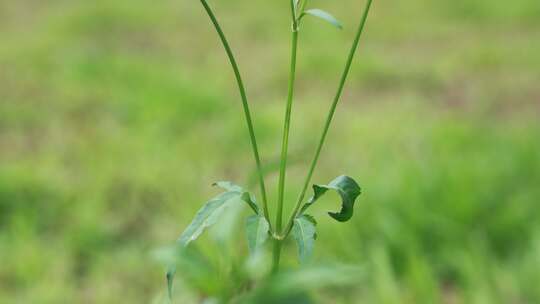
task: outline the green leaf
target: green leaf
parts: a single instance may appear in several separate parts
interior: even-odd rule
[[[304,15],[309,15],[322,19],[327,22],[339,29],[342,29],[343,27],[340,21],[335,18],[334,16],[327,12],[323,10],[319,9],[309,9],[302,13],[301,19]]]
[[[258,215],[253,215],[248,217],[246,223],[246,228],[248,244],[249,249],[251,253],[255,253],[257,251],[262,248],[269,236],[269,224],[266,219],[262,216]]]
[[[211,292],[210,288],[214,284],[219,283],[219,279],[214,276],[217,270],[208,258],[195,246],[183,247],[176,243],[175,245],[161,249],[154,253],[156,258],[164,262],[169,265],[167,276],[167,288],[169,299],[172,300],[173,288],[173,280],[176,272],[181,273],[182,277],[184,280],[183,284],[188,285],[193,288],[202,292]]]
[[[213,184],[213,186],[216,186],[223,189],[227,191],[234,192],[244,192],[243,188],[229,181],[218,181]]]
[[[259,210],[254,198],[249,192],[245,192],[242,187],[226,181],[221,181],[214,184],[214,186],[217,186],[226,190],[227,191],[220,194],[206,203],[196,214],[193,220],[184,231],[178,239],[178,244],[182,247],[187,247],[190,243],[198,238],[205,230],[207,228],[215,224],[226,209],[233,204],[232,203],[238,200],[241,200],[245,202],[258,214]],[[176,264],[169,267],[167,274],[167,281],[169,296],[171,298],[172,290],[172,286],[174,275],[176,271]]]
[[[210,227],[203,233],[208,233],[212,240],[217,242],[219,246],[228,246],[233,244],[230,241],[234,239],[238,234],[238,230],[243,223],[243,218],[242,214],[245,209],[246,203],[240,199],[230,201],[224,211],[221,213],[217,222]]]
[[[199,237],[206,228],[216,223],[216,222],[221,214],[227,207],[227,203],[241,198],[241,192],[228,191],[221,194],[207,202],[197,213],[194,219],[181,235],[178,241],[180,245],[187,246],[191,242]]]
[[[294,220],[293,232],[293,236],[297,244],[298,248],[299,257],[301,262],[306,262],[312,254],[314,245],[314,241],[316,240],[316,222],[312,216],[308,215],[302,215]]]
[[[167,283],[167,287],[169,300],[172,300],[173,290],[173,286],[174,276],[176,272],[176,268],[175,266],[173,267],[171,266],[167,272],[166,275]]]
[[[254,196],[250,193],[245,191],[244,190],[243,188],[229,181],[220,181],[213,184],[213,185],[221,188],[230,192],[237,192],[241,194],[241,199],[248,204],[253,211],[257,214],[260,214],[260,210],[257,204],[256,205],[256,200]]]
[[[261,214],[261,212],[256,202],[255,198],[252,194],[248,192],[244,192],[241,196],[241,199],[248,204],[251,209],[256,213],[254,214]]]
[[[302,214],[322,196],[329,190],[335,190],[340,196],[342,200],[342,207],[340,212],[329,212],[329,215],[336,220],[342,222],[346,222],[353,216],[354,204],[356,199],[361,193],[361,189],[355,180],[347,176],[339,176],[327,185],[313,185],[314,194],[302,208],[299,214]]]

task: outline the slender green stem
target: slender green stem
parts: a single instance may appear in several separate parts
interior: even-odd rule
[[[288,148],[292,107],[294,95],[294,90],[296,71],[297,52],[298,40],[298,24],[294,4],[294,0],[290,0],[292,23],[291,57],[289,78],[288,85],[288,92],[282,140],[282,145],[280,161],[280,169],[278,185],[278,199],[276,219],[275,230],[278,234],[281,234],[285,186],[288,152]],[[273,268],[276,272],[279,266],[281,247],[282,240],[277,239],[274,241],[273,260]]]
[[[318,145],[307,175],[301,192],[299,196],[290,218],[286,227],[285,232],[282,236],[287,236],[291,229],[295,217],[296,217],[304,198],[320,156],[320,154],[327,136],[337,106],[340,100],[346,80],[349,74],[353,59],[355,55],[369,12],[373,0],[367,0],[364,12],[361,18],[360,24],[356,33],[354,41],[350,50],[346,64],[342,74],[338,88],[332,104],[329,111]]]
[[[263,210],[265,218],[270,222],[268,207],[266,190],[260,157],[250,111],[245,88],[237,63],[227,40],[214,14],[206,0],[200,0],[203,6],[211,20],[220,38],[228,57],[236,78],[241,98],[246,121],[254,157],[258,173],[259,182],[261,195],[262,197]]]
[[[283,207],[286,173],[288,153],[288,148],[290,125],[294,88],[297,44],[298,38],[298,32],[294,31],[292,37],[291,72],[290,70],[289,86],[289,90],[286,108],[285,118],[283,131],[282,144],[280,168],[278,191],[278,201],[276,225],[276,229],[280,230],[282,222],[282,211]]]
[[[278,239],[274,239],[273,242],[273,254],[272,273],[276,274],[279,270],[280,258],[281,254],[282,244],[283,241]]]

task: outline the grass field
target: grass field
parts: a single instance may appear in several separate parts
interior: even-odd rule
[[[153,258],[153,251],[174,241],[203,202],[217,192],[210,185],[221,178],[253,186],[253,163],[233,77],[217,37],[197,1],[167,1],[116,0],[74,1],[0,0],[0,303],[157,303],[165,296],[164,267]],[[357,204],[354,221],[339,226],[323,214],[338,207],[331,195],[313,209],[320,218],[315,263],[331,261],[361,266],[366,272],[350,289],[333,288],[315,293],[320,303],[516,303],[540,303],[540,56],[540,4],[537,0],[375,1],[373,10],[314,182],[324,183],[343,173],[359,178],[364,191]],[[290,28],[287,1],[213,0],[213,5],[234,47],[247,84],[263,159],[270,169],[277,163],[286,93]],[[313,18],[306,24],[300,40],[297,96],[293,114],[289,182],[286,194],[286,215],[298,192],[338,80],[364,1],[312,1],[313,6],[327,9],[342,20],[346,28],[340,32]],[[297,268],[294,245],[285,247],[285,266]],[[269,170],[270,201],[275,201],[277,172]],[[210,256],[220,254],[209,238],[203,238],[202,249]],[[247,254],[241,234],[235,250]]]

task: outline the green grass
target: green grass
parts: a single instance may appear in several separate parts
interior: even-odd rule
[[[94,1],[84,2],[55,1],[46,5],[30,0],[0,3],[0,129],[0,303],[148,303],[164,297],[164,268],[150,257],[153,250],[167,244],[180,233],[203,202],[215,192],[209,185],[219,178],[245,184],[253,165],[232,75],[216,36],[197,2]],[[355,219],[344,225],[334,225],[330,219],[320,220],[315,260],[348,262],[364,267],[366,274],[350,292],[338,288],[320,291],[318,298],[325,303],[540,303],[540,210],[537,205],[540,198],[540,87],[540,4],[533,0],[505,1],[463,0],[446,3],[416,0],[399,3],[376,1],[365,34],[317,172],[312,182],[323,183],[340,174],[332,168],[342,168],[359,179],[365,191],[357,203]],[[277,162],[282,119],[286,96],[290,25],[288,1],[217,1],[212,2],[237,54],[250,97],[263,160]],[[329,106],[363,2],[348,0],[334,3],[312,0],[344,21],[345,29],[339,32],[313,19],[300,39],[296,97],[291,129],[289,186],[285,194],[285,215],[292,207],[318,138],[310,135],[324,124],[324,110]],[[330,204],[335,197],[329,197],[312,211],[319,216],[338,207]],[[293,244],[285,245],[284,266],[296,267]],[[216,246],[204,237],[202,248],[212,256]],[[276,189],[277,171],[268,178],[270,190]],[[276,191],[269,191],[271,203],[276,201]]]

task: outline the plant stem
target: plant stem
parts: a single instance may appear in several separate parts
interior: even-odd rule
[[[278,199],[276,219],[275,230],[278,234],[281,234],[283,211],[285,184],[287,163],[289,135],[290,131],[290,123],[293,103],[297,56],[298,36],[298,24],[294,4],[294,0],[290,0],[292,23],[291,57],[289,78],[288,85],[288,92],[283,131],[282,144],[280,163],[280,169],[278,187]],[[274,243],[273,258],[273,268],[276,272],[279,266],[282,239],[276,239]]]
[[[273,241],[273,258],[272,269],[272,273],[275,274],[279,271],[280,257],[281,253],[282,245],[283,240],[275,239]]]
[[[282,142],[280,169],[278,189],[278,203],[276,225],[277,230],[281,229],[282,217],[282,211],[283,205],[286,173],[288,150],[288,146],[292,105],[294,88],[296,53],[298,36],[298,32],[294,31],[292,37],[291,71],[289,81],[289,90],[286,108]]]
[[[258,175],[264,215],[268,222],[270,223],[266,190],[260,157],[250,111],[245,88],[237,63],[227,40],[213,12],[205,0],[200,0],[203,6],[211,20],[219,36],[224,47],[235,75],[242,102],[244,112],[254,157],[256,164]]]
[[[301,192],[299,196],[290,218],[286,227],[285,232],[282,236],[285,237],[289,234],[293,224],[294,219],[297,215],[309,185],[320,156],[321,151],[327,136],[337,106],[342,95],[343,89],[351,67],[353,59],[355,55],[369,12],[373,0],[367,0],[364,12],[361,18],[360,24],[356,33],[354,41],[350,50],[346,64],[342,74],[338,88],[332,104],[329,111],[318,145],[307,175]]]

